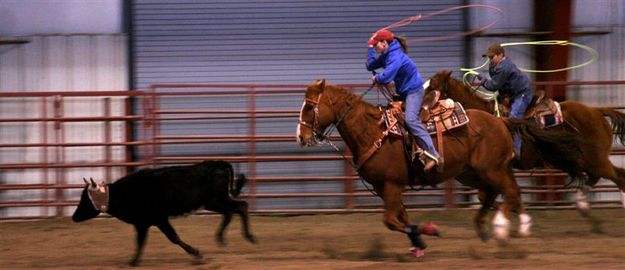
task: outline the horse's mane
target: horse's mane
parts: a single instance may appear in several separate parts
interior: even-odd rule
[[[351,126],[361,126],[362,132],[359,133],[360,139],[353,143],[361,144],[361,147],[369,147],[372,142],[379,136],[381,121],[381,112],[376,106],[364,100],[361,96],[346,88],[335,85],[326,85],[324,92],[329,94],[333,99],[335,104],[343,103],[344,108],[350,107],[349,111],[337,112],[340,114],[347,112],[347,115],[350,115],[349,120],[347,116],[343,121],[343,124]],[[366,128],[367,125],[363,125],[363,123],[357,123],[358,119],[365,119],[369,123],[374,123],[376,128],[370,129]]]
[[[445,89],[447,96],[457,101],[462,103],[467,108],[475,108],[484,110],[491,113],[493,112],[493,108],[490,101],[483,99],[476,94],[475,94],[473,90],[461,80],[450,75],[445,74],[447,71],[441,71],[437,73],[432,77],[441,81],[441,89]]]
[[[331,92],[334,97],[339,101],[343,101],[349,106],[353,106],[352,110],[354,110],[358,113],[366,113],[373,116],[379,118],[380,113],[375,106],[363,100],[361,96],[346,88],[336,85],[326,85],[325,92]]]

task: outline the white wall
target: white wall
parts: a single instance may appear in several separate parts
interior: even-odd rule
[[[0,0],[0,37],[43,34],[76,33],[118,33],[122,32],[122,0]]]
[[[128,90],[127,38],[122,29],[122,0],[0,0],[0,39],[10,39],[15,38],[29,41],[25,44],[0,46],[0,92],[65,91],[95,91]],[[63,163],[91,163],[104,161],[104,147],[75,147],[49,148],[48,156],[44,158],[42,147],[13,147],[0,149],[0,164]],[[82,177],[92,177],[99,180],[104,179],[105,168],[90,167],[55,170],[1,170],[0,180],[4,184],[76,184],[82,182]],[[102,142],[105,126],[100,122],[67,122],[62,125],[63,129],[62,138],[58,138],[53,123],[46,125],[48,136],[47,142]],[[44,142],[42,134],[43,126],[41,122],[22,122],[18,123],[0,123],[0,143],[32,144]],[[24,117],[33,118],[42,116],[41,99],[25,98],[1,98],[0,103],[0,118]],[[63,116],[103,116],[103,97],[97,98],[66,98],[62,108]],[[2,193],[0,199],[9,201],[53,199],[55,190],[10,190]],[[54,208],[8,208],[0,211],[1,216],[54,215]],[[123,122],[113,122],[111,126],[112,140],[118,142],[125,140],[125,128]],[[111,97],[112,116],[124,115],[125,98]],[[125,161],[124,147],[111,148],[113,161]],[[65,199],[73,200],[78,197],[79,190],[69,190],[64,192]],[[115,179],[123,175],[124,169],[113,168],[111,178]],[[47,115],[51,116],[53,109],[48,99]],[[65,208],[68,215],[72,209]]]

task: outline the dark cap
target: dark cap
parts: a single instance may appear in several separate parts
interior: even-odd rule
[[[493,44],[488,48],[486,53],[481,56],[483,57],[489,57],[500,54],[505,54],[505,52],[502,46],[501,45],[496,43],[497,44]]]
[[[386,40],[388,43],[392,42],[394,38],[394,34],[390,31],[386,29],[381,29],[374,33],[370,39],[369,38],[368,45],[372,46],[378,43],[378,42]]]

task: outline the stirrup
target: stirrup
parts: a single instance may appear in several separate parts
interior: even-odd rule
[[[428,172],[429,171],[436,166],[437,166],[437,162],[436,161],[432,159],[429,159],[425,162],[424,167],[424,172]]]
[[[424,150],[421,154],[419,158],[422,163],[423,163],[424,167],[424,172],[427,172],[436,166],[440,165],[439,164],[439,159],[434,156],[430,153]]]

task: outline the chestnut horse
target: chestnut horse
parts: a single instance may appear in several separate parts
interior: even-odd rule
[[[421,171],[415,173],[404,151],[403,139],[387,137],[379,108],[366,102],[359,96],[348,90],[337,86],[326,84],[325,80],[319,80],[308,86],[300,113],[299,123],[297,127],[297,141],[301,147],[312,146],[325,139],[323,133],[330,125],[334,125],[352,154],[360,176],[371,185],[384,202],[384,223],[389,229],[407,234],[414,248],[426,248],[418,234],[423,233],[427,234],[427,230],[418,231],[417,226],[411,224],[403,204],[402,193],[407,185],[434,185],[455,177],[463,184],[476,188],[486,196],[474,220],[478,234],[485,241],[488,237],[488,230],[485,225],[488,211],[499,194],[503,195],[504,201],[494,218],[493,223],[495,238],[504,242],[508,236],[510,211],[514,208],[518,211],[520,221],[519,234],[523,236],[530,233],[530,218],[525,211],[521,202],[519,187],[513,177],[511,162],[514,156],[512,141],[507,125],[514,129],[523,130],[525,124],[520,121],[514,124],[479,110],[468,110],[469,123],[444,135],[444,168],[442,172],[435,171],[425,174]],[[532,136],[524,132],[521,136]]]
[[[625,169],[615,166],[610,162],[609,157],[611,152],[614,135],[618,138],[621,144],[625,145],[625,114],[609,108],[590,107],[580,103],[571,101],[565,101],[560,103],[561,110],[563,115],[564,123],[555,127],[548,128],[549,131],[557,131],[568,130],[578,138],[581,155],[575,166],[588,177],[586,184],[593,187],[601,177],[613,180],[621,191],[623,206],[625,208]],[[430,78],[429,85],[425,90],[427,95],[433,90],[440,91],[440,98],[450,98],[461,103],[465,108],[482,110],[494,114],[494,102],[480,98],[474,90],[459,79],[451,77],[451,70],[442,70]],[[521,152],[521,160],[518,169],[530,169],[542,165],[543,155],[535,151],[533,144],[523,140]],[[583,214],[587,214],[587,202],[581,200],[587,196],[581,196],[578,191],[578,208]],[[571,174],[572,169],[560,167],[547,161],[550,164]],[[605,118],[610,117],[611,125]]]

